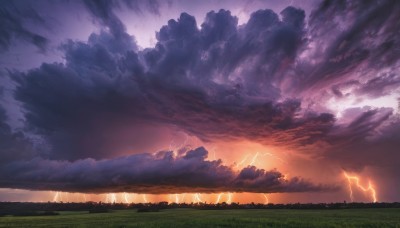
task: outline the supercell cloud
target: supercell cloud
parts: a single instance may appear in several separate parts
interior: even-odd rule
[[[374,170],[388,178],[378,184],[384,186],[400,186],[400,180],[397,175],[400,170],[400,122],[399,117],[400,79],[399,65],[400,53],[400,5],[398,1],[383,0],[379,1],[316,1],[311,8],[304,9],[300,6],[288,6],[278,11],[263,7],[249,13],[248,20],[240,24],[238,16],[228,9],[211,10],[203,14],[203,19],[182,11],[175,19],[165,20],[164,25],[156,29],[154,46],[145,48],[137,44],[135,36],[141,35],[128,32],[129,21],[123,20],[119,14],[124,8],[133,15],[148,14],[160,18],[168,7],[178,7],[180,3],[173,1],[167,7],[155,1],[148,3],[138,1],[85,1],[77,3],[60,2],[60,4],[71,4],[97,27],[84,41],[67,36],[59,43],[52,42],[52,36],[45,37],[52,29],[45,17],[38,13],[33,1],[28,15],[18,3],[9,2],[1,6],[0,39],[1,55],[6,56],[19,45],[32,45],[40,50],[39,56],[56,50],[63,60],[45,61],[39,66],[26,70],[11,68],[2,62],[0,121],[0,187],[9,188],[95,193],[119,192],[154,193],[215,192],[313,192],[338,190],[338,183],[329,180],[324,183],[312,181],[321,170],[315,169],[311,178],[302,176],[301,170],[290,167],[293,178],[287,178],[277,169],[265,170],[251,165],[237,169],[221,160],[208,158],[208,151],[200,144],[216,144],[223,142],[248,141],[294,153],[299,158],[307,157],[313,163],[334,165],[338,170],[357,172]],[[201,142],[197,149],[181,149],[178,154],[169,150],[154,150],[154,145],[165,140],[164,135],[180,132]],[[387,190],[388,200],[396,200],[395,191]],[[229,158],[231,151],[222,151]],[[51,4],[44,8],[51,10]]]
[[[208,153],[202,146],[194,150],[186,151],[179,157],[174,157],[172,151],[160,152],[154,155],[148,154],[140,154],[106,160],[83,159],[74,162],[46,160],[37,158],[29,161],[22,161],[12,162],[2,167],[1,172],[2,187],[42,190],[52,190],[74,192],[105,193],[112,192],[129,192],[158,194],[163,193],[179,193],[198,192],[207,193],[233,191],[238,192],[294,192],[315,191],[334,190],[334,186],[315,185],[298,177],[287,179],[279,172],[275,170],[267,171],[251,166],[244,168],[238,173],[234,172],[231,168],[223,165],[221,160],[213,161],[205,161]],[[6,176],[13,175],[12,181]]]

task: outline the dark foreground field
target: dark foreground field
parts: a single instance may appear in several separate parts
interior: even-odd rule
[[[126,210],[112,211],[108,213],[68,212],[60,212],[60,215],[52,216],[8,216],[0,217],[0,227],[175,227],[187,227],[191,228],[196,227],[400,227],[400,208],[388,208],[386,209],[353,209],[331,210],[295,210],[279,209],[261,210],[257,209],[251,210],[208,210],[186,209],[168,209],[157,212],[151,212],[139,213],[135,210]]]

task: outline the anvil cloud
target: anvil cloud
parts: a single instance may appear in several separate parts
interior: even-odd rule
[[[390,179],[392,186],[400,186],[399,171],[400,122],[398,104],[392,105],[400,96],[399,60],[400,56],[400,3],[396,1],[317,1],[307,12],[300,7],[288,6],[277,12],[266,7],[253,10],[245,23],[239,25],[239,18],[228,9],[209,10],[203,20],[185,12],[166,22],[156,33],[154,47],[142,48],[136,41],[135,34],[128,33],[127,24],[119,14],[123,8],[134,14],[151,14],[159,18],[167,7],[156,1],[88,1],[76,3],[60,2],[85,14],[97,28],[85,41],[64,36],[61,43],[55,43],[39,31],[52,29],[46,17],[36,12],[34,1],[29,9],[30,14],[24,14],[20,4],[9,2],[1,6],[0,23],[2,55],[6,56],[17,45],[34,46],[43,56],[56,50],[63,60],[45,61],[39,66],[26,70],[11,68],[2,63],[2,84],[0,110],[0,152],[4,158],[0,161],[0,187],[81,192],[136,192],[147,193],[214,192],[296,192],[337,190],[337,183],[316,184],[307,178],[296,177],[288,180],[277,170],[267,171],[250,166],[237,171],[220,160],[206,160],[208,151],[202,147],[174,156],[172,152],[138,151],[132,148],[143,148],[159,142],[168,131],[181,132],[206,144],[244,140],[295,152],[297,156],[304,156],[322,164],[334,164],[340,169],[358,172],[368,169],[375,169]],[[388,200],[395,200],[395,191],[388,192]],[[22,117],[15,121],[11,117],[17,113]],[[172,1],[170,7],[176,7],[180,3]],[[391,102],[370,102],[379,99]],[[26,20],[34,25],[29,27]]]

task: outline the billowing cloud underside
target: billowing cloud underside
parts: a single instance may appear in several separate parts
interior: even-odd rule
[[[204,148],[200,147],[194,150],[187,151],[182,149],[179,156],[174,156],[172,151],[160,152],[156,154],[140,154],[106,160],[83,159],[74,162],[46,160],[38,158],[33,160],[12,162],[1,167],[0,182],[0,187],[9,187],[27,189],[98,193],[119,192],[152,193],[156,194],[165,193],[176,193],[199,192],[211,193],[216,192],[296,192],[337,190],[334,186],[315,185],[298,177],[287,179],[279,172],[275,170],[267,171],[250,166],[237,172],[230,167],[222,165],[221,160],[213,161],[205,160],[208,154]],[[12,174],[12,179],[8,178]]]

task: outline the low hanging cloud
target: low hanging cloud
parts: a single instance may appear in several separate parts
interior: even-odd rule
[[[120,192],[149,193],[159,194],[168,193],[181,193],[198,192],[203,193],[226,192],[255,192],[264,193],[287,192],[331,191],[339,189],[334,186],[313,184],[307,180],[296,177],[286,180],[281,173],[275,170],[267,171],[252,166],[242,169],[238,174],[230,167],[223,165],[221,160],[210,161],[206,160],[208,153],[202,146],[182,154],[175,158],[172,151],[161,152],[154,154],[140,154],[106,160],[83,159],[74,162],[62,161],[55,161],[38,158],[26,161],[11,162],[0,167],[0,187],[39,190],[97,193]]]

